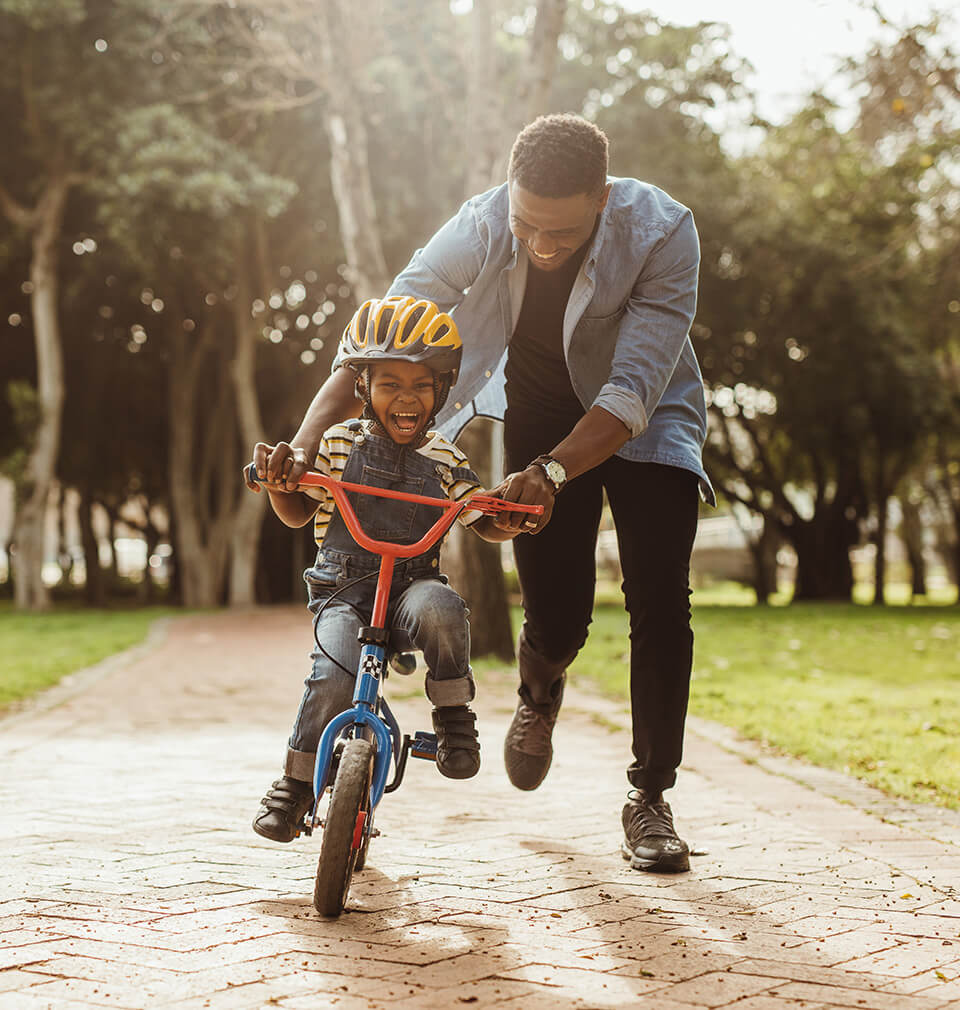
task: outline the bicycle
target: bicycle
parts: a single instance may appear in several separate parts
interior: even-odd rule
[[[304,817],[301,832],[309,836],[319,825],[324,831],[317,867],[313,903],[320,915],[337,918],[345,908],[353,873],[364,869],[370,839],[379,833],[373,827],[374,814],[384,795],[400,787],[409,757],[437,760],[437,736],[430,732],[401,735],[399,724],[382,693],[386,677],[390,631],[385,622],[395,561],[414,557],[434,547],[462,511],[469,509],[489,515],[507,512],[543,513],[542,506],[521,504],[486,495],[474,495],[462,503],[341,481],[316,472],[306,472],[301,478],[298,487],[323,487],[331,493],[350,534],[360,547],[381,557],[370,624],[362,627],[357,635],[362,644],[352,708],[340,713],[325,727],[319,742],[314,769],[314,804]],[[422,538],[414,544],[405,545],[375,540],[363,532],[346,492],[353,492],[412,502],[442,509],[442,514]],[[320,799],[329,788],[331,794],[325,818],[319,819]],[[258,481],[253,463],[246,468],[249,480]],[[400,669],[406,674],[414,669],[408,662],[405,668]],[[394,767],[393,779],[388,783],[391,761]]]

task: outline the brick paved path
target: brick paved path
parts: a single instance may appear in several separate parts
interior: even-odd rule
[[[350,912],[335,922],[317,917],[310,902],[318,838],[278,846],[258,839],[248,827],[258,799],[276,771],[299,693],[310,632],[299,607],[183,618],[156,635],[150,647],[68,685],[0,725],[0,1008],[179,1007],[393,1008],[506,1007],[521,1010],[642,1006],[658,1010],[729,1006],[742,1010],[842,1007],[872,1010],[928,1010],[960,1004],[960,817],[891,802],[845,778],[765,756],[714,726],[691,724],[681,781],[671,796],[681,831],[703,850],[688,875],[659,877],[630,870],[619,856],[619,820],[629,739],[622,709],[572,691],[557,730],[555,767],[541,790],[525,795],[509,787],[498,754],[513,705],[510,674],[484,679],[480,707],[485,763],[480,776],[466,783],[449,783],[427,762],[412,762],[403,788],[380,807],[368,869],[355,879]],[[427,704],[399,677],[390,684],[405,729],[428,728]]]

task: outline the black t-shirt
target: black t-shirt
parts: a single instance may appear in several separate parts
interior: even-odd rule
[[[571,290],[596,230],[596,225],[590,238],[556,271],[542,271],[529,264],[523,301],[517,324],[509,344],[505,373],[508,421],[511,414],[540,417],[546,422],[568,422],[571,429],[585,412],[573,389],[563,350],[563,319]]]

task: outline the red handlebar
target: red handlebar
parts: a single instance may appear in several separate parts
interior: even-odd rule
[[[349,531],[359,546],[373,553],[382,555],[371,622],[373,626],[380,628],[385,626],[389,592],[395,559],[415,557],[430,549],[448,530],[459,513],[466,509],[475,509],[487,514],[516,511],[541,514],[544,507],[509,502],[487,495],[475,495],[465,501],[456,502],[340,481],[316,472],[310,471],[302,475],[298,487],[319,486],[326,488],[332,494]],[[428,505],[442,509],[443,513],[426,534],[415,544],[403,545],[375,540],[365,534],[347,497],[348,491]],[[252,462],[245,470],[250,482],[267,483],[258,479]]]
[[[410,558],[425,552],[445,534],[461,511],[474,510],[490,515],[506,512],[525,512],[538,515],[543,513],[543,506],[517,503],[486,495],[474,495],[465,501],[457,502],[343,481],[309,470],[301,476],[298,487],[321,486],[331,492],[349,531],[359,545],[370,552],[397,558]],[[434,506],[444,510],[439,519],[418,542],[407,546],[376,540],[365,534],[347,497],[347,491]],[[258,479],[252,462],[247,468],[248,479],[260,483],[267,483]]]

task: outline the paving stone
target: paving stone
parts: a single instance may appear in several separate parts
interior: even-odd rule
[[[722,728],[692,718],[680,778],[670,797],[681,830],[709,853],[694,858],[689,874],[659,876],[632,871],[619,855],[619,818],[629,753],[629,719],[622,705],[578,691],[574,675],[557,728],[552,773],[534,795],[512,789],[499,760],[500,743],[513,712],[514,674],[494,671],[482,677],[477,705],[485,764],[476,779],[453,783],[415,761],[401,790],[381,805],[367,870],[355,878],[347,913],[334,921],[318,917],[310,903],[320,837],[279,846],[256,837],[248,826],[264,789],[278,774],[277,764],[301,690],[312,635],[300,607],[179,617],[146,648],[78,678],[72,688],[5,721],[0,739],[0,804],[24,812],[16,827],[0,826],[0,1008],[70,1010],[74,1007],[307,1008],[432,1010],[441,1007],[585,1010],[639,1006],[667,1010],[730,1006],[742,1010],[790,1010],[864,1006],[868,1010],[939,1010],[960,1002],[960,816],[891,800],[850,779],[758,751]],[[429,724],[429,705],[409,686],[393,706],[404,729]],[[69,832],[63,831],[62,795],[75,796]]]
[[[110,982],[73,978],[62,978],[49,981],[38,994],[51,1001],[54,1006],[75,1001],[98,1006],[120,1008],[124,1010],[141,1010],[145,1006],[154,1002],[159,996],[158,989],[148,986],[131,986],[121,978],[115,976]]]
[[[826,1002],[833,1005],[861,1008],[865,1010],[941,1010],[945,1005],[945,1001],[934,998],[901,994],[889,994],[874,990],[838,987],[802,982],[790,982],[775,989],[773,994],[788,999],[803,999]]]
[[[684,1002],[699,1007],[721,1007],[746,997],[773,989],[777,985],[778,979],[742,974],[731,971],[712,972],[671,985],[664,990],[665,995],[678,1002]]]
[[[20,991],[25,991],[34,986],[51,982],[50,975],[41,973],[13,968],[0,972],[0,995]]]

